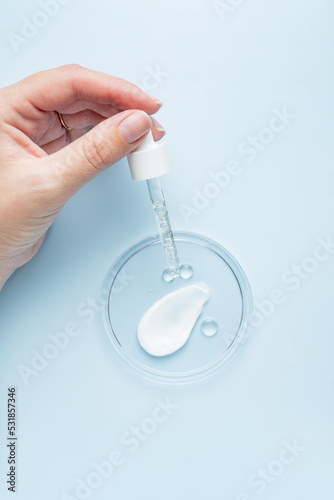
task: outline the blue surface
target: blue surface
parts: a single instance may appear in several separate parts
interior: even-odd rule
[[[320,238],[333,238],[333,151],[333,3],[329,0],[225,1],[230,7],[225,14],[221,1],[220,17],[211,0],[121,1],[68,1],[16,54],[6,36],[10,31],[20,35],[24,17],[31,20],[41,8],[37,1],[6,3],[6,14],[1,19],[2,85],[7,85],[37,71],[72,62],[122,77],[144,86],[166,104],[157,116],[167,129],[166,144],[174,172],[162,181],[174,228],[204,234],[226,247],[240,262],[248,276],[257,306],[259,328],[224,370],[205,383],[175,388],[142,381],[114,356],[98,315],[89,301],[98,294],[110,265],[123,250],[156,231],[145,186],[132,182],[124,160],[81,190],[64,208],[35,259],[14,274],[0,294],[1,368],[0,444],[1,498],[11,498],[4,482],[7,452],[3,438],[6,428],[6,387],[18,386],[18,500],[29,500],[81,498],[75,495],[76,478],[95,480],[93,462],[104,462],[116,449],[114,473],[87,497],[95,499],[196,500],[252,500],[260,497],[267,500],[330,498],[334,495],[333,313],[334,255],[331,247],[322,262],[311,259]],[[81,328],[60,353],[24,385],[17,367],[31,364],[34,348],[40,353],[54,333]],[[210,173],[231,168],[226,188],[209,187]],[[198,190],[216,196],[198,209]],[[143,425],[147,433],[128,442],[134,425]],[[261,136],[260,152],[246,144],[249,136]],[[161,410],[161,404],[168,396],[175,406],[170,410]],[[303,278],[295,278],[293,266],[304,266]],[[195,212],[185,221],[183,202]],[[275,120],[285,107],[289,117]],[[163,76],[151,78],[158,65]]]

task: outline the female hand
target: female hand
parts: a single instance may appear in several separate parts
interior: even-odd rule
[[[164,135],[164,129],[148,115],[156,113],[161,106],[160,102],[129,82],[74,65],[69,65],[35,74],[18,83],[0,90],[0,289],[14,270],[29,261],[39,249],[47,231],[68,199],[87,182],[100,172],[121,159],[138,146],[151,128],[156,141]],[[58,113],[62,114],[63,120],[69,131],[62,125]]]

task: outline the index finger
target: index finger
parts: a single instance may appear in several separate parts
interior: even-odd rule
[[[33,75],[21,81],[18,85],[22,85],[24,89],[24,95],[27,100],[37,108],[44,111],[52,111],[67,105],[78,99],[93,101],[103,104],[111,104],[121,110],[134,109],[140,109],[149,114],[155,114],[160,108],[162,103],[153,97],[147,94],[137,86],[125,80],[102,73],[90,70],[86,68],[76,65],[68,65],[45,71]]]

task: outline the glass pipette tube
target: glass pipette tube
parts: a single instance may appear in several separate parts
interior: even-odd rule
[[[179,259],[170,222],[167,208],[159,177],[155,177],[146,181],[158,227],[161,241],[168,265],[167,273],[172,280],[180,275],[179,264]]]

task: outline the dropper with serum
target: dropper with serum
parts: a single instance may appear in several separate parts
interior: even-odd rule
[[[140,320],[137,329],[137,337],[140,344],[145,351],[151,355],[160,357],[171,354],[178,350],[186,343],[205,304],[209,300],[210,294],[209,287],[204,283],[198,283],[175,290],[153,304]],[[169,218],[165,200],[161,186],[159,177],[169,172],[170,170],[163,142],[156,143],[150,131],[138,148],[127,156],[133,180],[146,180],[149,193],[159,230],[160,238],[167,262],[168,268],[163,271],[162,278],[169,283],[179,276],[184,279],[192,278],[193,268],[188,264],[179,265],[179,259]]]
[[[153,138],[151,130],[140,145],[131,153],[127,157],[131,174],[133,180],[146,180],[149,193],[156,219],[157,224],[164,253],[166,257],[168,267],[163,271],[163,279],[168,282],[180,276],[179,259],[170,222],[165,200],[160,181],[160,177],[171,171],[166,154],[164,144],[160,142],[156,143]]]

